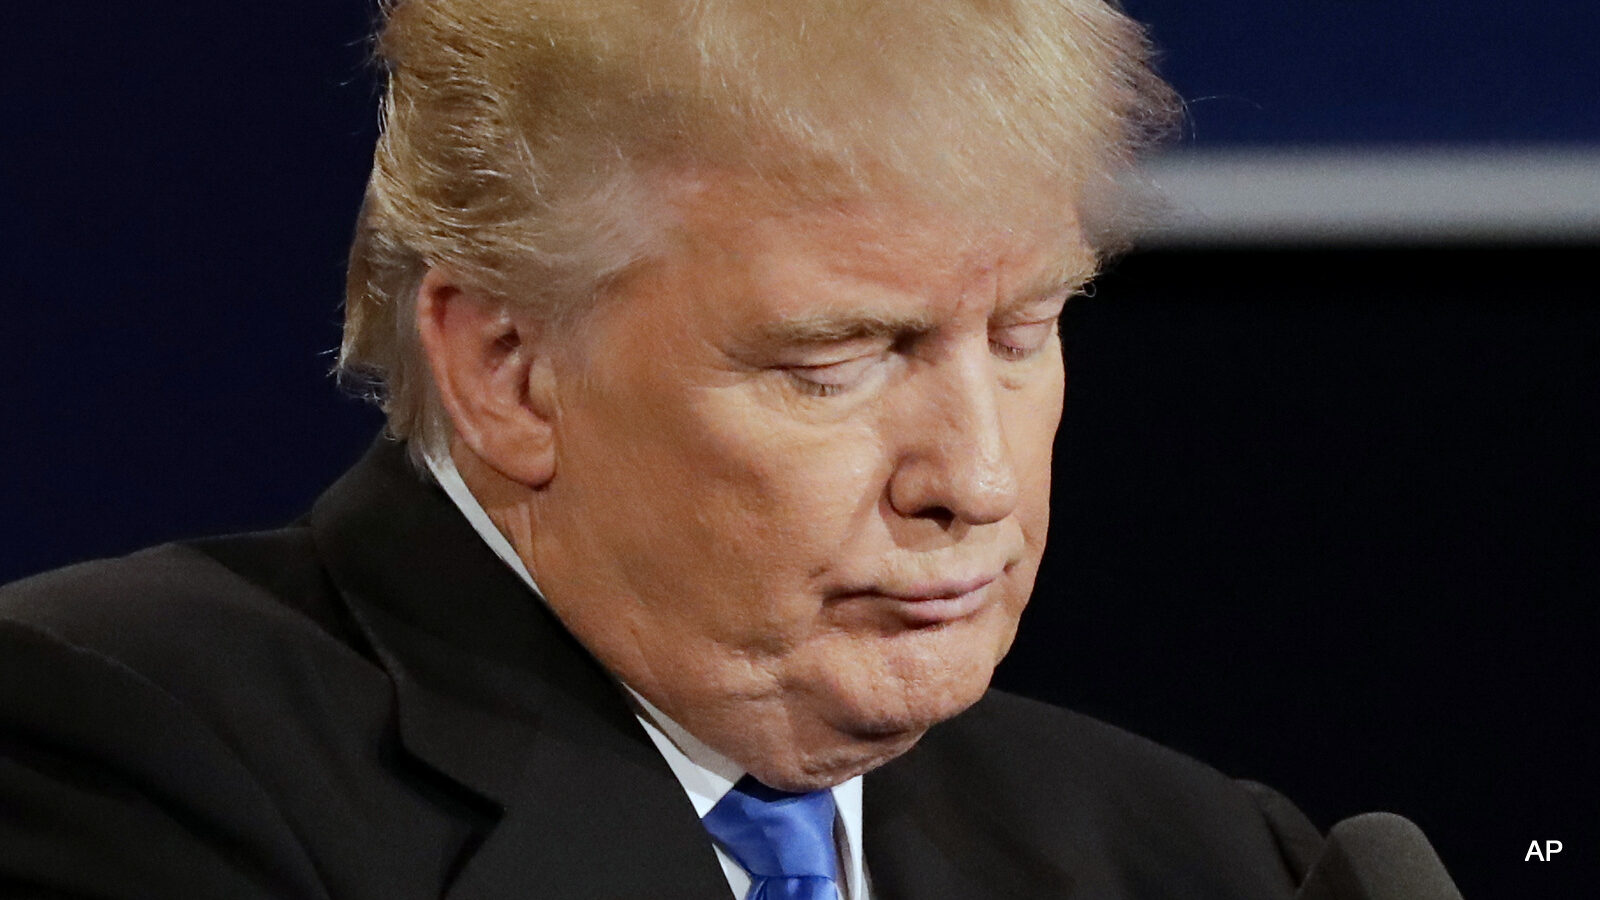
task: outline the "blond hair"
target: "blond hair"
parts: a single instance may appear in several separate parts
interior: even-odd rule
[[[887,191],[994,215],[1063,189],[1096,244],[1107,248],[1119,234],[1116,184],[1145,146],[1168,129],[1177,104],[1151,68],[1143,29],[1100,0],[388,0],[376,46],[387,76],[380,139],[350,261],[340,374],[361,378],[388,414],[390,432],[420,447],[441,448],[449,433],[416,332],[415,295],[426,270],[438,265],[480,289],[556,318],[580,311],[605,283],[652,254],[661,237],[650,227],[648,171],[730,170],[798,198],[867,196]]]

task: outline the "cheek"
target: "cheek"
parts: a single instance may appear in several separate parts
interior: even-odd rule
[[[799,423],[787,412],[773,411],[732,389],[704,388],[675,393],[654,390],[649,402],[633,404],[627,416],[608,416],[585,423],[582,442],[572,445],[573,465],[587,467],[584,505],[600,504],[605,510],[578,523],[623,573],[629,590],[658,608],[673,607],[678,625],[721,642],[748,646],[752,641],[776,649],[798,639],[813,625],[819,608],[813,580],[852,552],[875,513],[882,480],[881,443],[872,427]],[[599,396],[589,408],[607,408]],[[606,460],[601,467],[592,465],[597,454]]]
[[[1048,530],[1051,511],[1051,454],[1048,446],[1030,462],[1025,475],[1019,479],[1024,488],[1017,512],[1017,517],[1027,543],[1036,555],[1042,553]]]
[[[1030,546],[1037,550],[1042,549],[1049,518],[1054,443],[1062,411],[1063,374],[1058,366],[1054,373],[1034,390],[1023,392],[1007,410],[1009,421],[1013,424],[1008,433],[1014,466],[1021,491],[1016,514]]]
[[[707,505],[739,519],[727,526],[730,533],[750,537],[754,547],[791,551],[837,551],[871,517],[886,479],[883,444],[869,421],[821,424],[801,422],[787,411],[771,409],[738,391],[729,391],[730,396],[705,398],[689,410],[695,432],[688,438],[684,464],[699,478]]]

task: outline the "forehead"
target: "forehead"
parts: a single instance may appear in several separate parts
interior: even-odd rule
[[[807,308],[898,295],[928,299],[955,299],[976,289],[1019,300],[1084,284],[1095,272],[1098,258],[1084,238],[1070,203],[978,213],[889,197],[797,203],[733,180],[699,181],[678,186],[667,196],[676,216],[669,254],[704,277],[719,279],[719,287],[741,293],[747,301]]]

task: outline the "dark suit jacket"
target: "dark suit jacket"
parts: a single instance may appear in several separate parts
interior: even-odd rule
[[[483,544],[441,490],[408,467],[401,446],[382,442],[320,499],[307,520],[273,532],[172,545],[40,576],[0,590],[0,895],[180,898],[726,898],[729,890],[691,805],[607,674]],[[1091,719],[994,692],[967,712],[930,732],[914,750],[865,778],[865,853],[877,898],[1243,898],[1288,896],[1320,838],[1281,798]]]

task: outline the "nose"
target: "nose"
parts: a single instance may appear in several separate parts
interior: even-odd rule
[[[902,436],[901,453],[887,489],[890,506],[901,516],[980,525],[1003,520],[1017,508],[1020,487],[1007,439],[999,385],[986,342],[983,347],[930,363],[899,407],[896,431]]]

